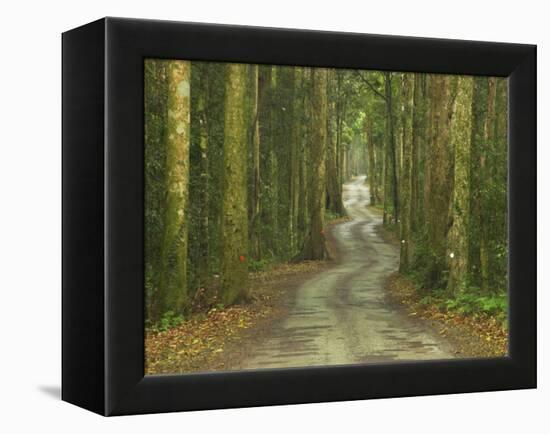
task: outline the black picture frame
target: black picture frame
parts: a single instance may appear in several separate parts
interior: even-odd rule
[[[62,34],[63,194],[62,399],[103,415],[114,415],[422,395],[536,388],[536,46],[528,45],[263,28],[112,18],[105,18]],[[367,365],[316,367],[144,377],[144,248],[143,61],[144,57],[271,64],[500,76],[509,78],[509,356],[501,358],[406,362]]]

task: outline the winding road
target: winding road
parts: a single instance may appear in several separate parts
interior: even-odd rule
[[[399,257],[398,248],[384,240],[380,233],[381,217],[366,206],[369,202],[369,192],[363,175],[344,185],[343,194],[344,206],[352,220],[333,227],[332,232],[341,253],[341,260],[338,265],[321,273],[301,286],[297,291],[295,302],[288,316],[272,329],[270,335],[259,344],[240,367],[244,369],[277,368],[397,361],[404,360],[444,359],[454,357],[446,348],[446,343],[386,300],[384,286],[387,276],[398,269]]]

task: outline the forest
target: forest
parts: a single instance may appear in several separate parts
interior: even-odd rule
[[[426,304],[435,300],[466,315],[482,311],[506,321],[507,301],[507,82],[504,78],[416,73],[146,59],[144,64],[145,96],[145,235],[146,324],[148,328],[176,326],[197,310],[247,303],[251,297],[250,274],[283,263],[328,260],[326,244],[328,222],[346,215],[342,194],[343,184],[364,174],[371,207],[382,215],[383,226],[399,246],[399,274],[410,280]]]

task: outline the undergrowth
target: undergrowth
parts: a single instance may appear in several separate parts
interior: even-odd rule
[[[468,316],[487,315],[495,317],[501,323],[503,327],[507,327],[508,298],[506,294],[483,294],[476,288],[469,288],[454,295],[449,294],[445,291],[434,291],[432,294],[422,297],[419,302],[422,305],[435,305],[442,311],[456,312],[463,315]]]

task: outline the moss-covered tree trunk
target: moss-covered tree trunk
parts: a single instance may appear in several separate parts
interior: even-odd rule
[[[422,221],[424,229],[424,235],[426,235],[429,229],[427,224],[428,220],[428,211],[430,207],[431,179],[430,178],[430,166],[429,162],[431,153],[432,141],[433,134],[432,127],[434,125],[433,118],[434,112],[431,98],[432,92],[432,87],[431,83],[432,79],[432,75],[426,75],[426,82],[425,94],[426,104],[426,111],[423,152],[421,157],[424,167],[423,179],[421,184],[422,192],[420,196],[420,199],[422,203]]]
[[[302,247],[307,234],[309,211],[309,173],[308,169],[309,153],[309,144],[311,136],[310,122],[306,122],[302,129],[301,139],[299,145],[300,157],[299,170],[299,197],[298,228],[299,236],[298,245]],[[304,67],[301,71],[300,90],[301,94],[300,99],[301,108],[299,112],[302,119],[310,120],[310,83],[311,69]]]
[[[384,196],[384,142],[383,137],[380,142],[376,143],[375,150],[376,177],[376,187],[377,185],[376,194],[376,202],[379,204],[383,204]]]
[[[458,81],[457,94],[455,100],[455,108],[451,128],[451,139],[454,146],[454,184],[452,202],[452,225],[448,235],[447,258],[449,265],[449,277],[447,287],[450,293],[456,293],[467,278],[468,270],[469,243],[470,229],[469,219],[470,183],[470,160],[472,117],[473,77],[459,77]]]
[[[335,215],[343,215],[342,188],[339,177],[338,168],[338,117],[337,110],[339,94],[338,93],[336,71],[329,71],[328,79],[330,84],[327,86],[328,98],[327,129],[326,164],[327,178],[327,208]]]
[[[292,95],[294,87],[294,73],[291,67],[277,67],[274,71],[274,97],[272,111],[274,121],[273,140],[274,167],[276,168],[273,187],[275,195],[274,203],[275,207],[276,224],[274,234],[276,243],[275,258],[286,258],[290,256],[292,249],[292,207],[291,200],[292,178],[291,174],[292,168],[292,143],[293,139],[292,126]]]
[[[261,140],[261,166],[262,170],[261,183],[260,211],[262,236],[261,235],[262,249],[262,256],[273,258],[277,251],[278,206],[277,169],[277,162],[275,150],[277,144],[275,140],[276,117],[273,109],[276,105],[275,97],[276,93],[276,68],[272,66],[262,66],[259,70],[261,86],[265,88],[260,109],[263,113],[260,119],[264,119],[261,131],[265,131]]]
[[[335,126],[336,130],[335,135],[335,151],[337,179],[338,185],[342,186],[343,184],[342,150],[341,131],[342,127],[341,123],[342,113],[342,101],[341,94],[342,80],[341,71],[337,70],[335,73],[336,77],[335,90]]]
[[[258,65],[252,65],[252,117],[253,121],[252,130],[252,154],[253,180],[251,204],[250,233],[251,256],[256,260],[261,260],[261,250],[260,215],[260,124],[259,107],[262,96],[261,96],[263,89],[259,81]]]
[[[302,127],[302,110],[300,90],[301,90],[301,81],[302,77],[301,68],[296,67],[292,69],[293,78],[292,83],[293,83],[291,107],[291,146],[290,151],[291,155],[290,196],[291,225],[290,229],[291,241],[291,253],[294,254],[298,249],[300,236],[298,225],[300,202],[300,177],[301,155]]]
[[[394,73],[395,77],[392,81],[392,87],[395,88],[394,93],[392,96],[392,104],[395,115],[394,118],[394,129],[396,148],[396,159],[397,177],[396,177],[398,188],[399,212],[398,217],[400,221],[401,213],[401,176],[403,160],[403,131],[405,118],[403,97],[405,73]]]
[[[373,137],[373,132],[372,119],[368,112],[365,118],[365,129],[367,152],[368,157],[367,176],[367,180],[369,187],[370,205],[372,206],[376,205],[378,200],[377,175],[377,171],[375,153],[375,145]]]
[[[426,120],[426,102],[423,89],[425,81],[424,74],[414,73],[413,109],[412,142],[411,179],[411,209],[410,213],[411,217],[411,231],[416,232],[422,219],[422,207],[420,182],[421,176],[421,157],[420,148],[425,140]]]
[[[451,90],[453,77],[445,75],[430,75],[430,101],[431,105],[430,128],[430,145],[428,170],[430,182],[427,205],[425,210],[431,261],[430,281],[433,286],[439,284],[443,278],[443,272],[446,266],[446,242],[448,229],[450,204],[452,189],[452,178],[454,158],[450,135],[450,127],[453,107]]]
[[[486,77],[475,77],[472,101],[472,125],[471,138],[470,161],[470,222],[469,265],[472,281],[476,283],[480,283],[480,257],[481,199],[482,201],[481,192],[483,180],[481,174],[481,155],[484,145],[485,125],[487,113],[487,91],[488,89]]]
[[[397,147],[395,133],[395,115],[393,105],[392,76],[390,72],[384,72],[384,81],[386,109],[386,154],[385,159],[386,163],[385,174],[385,178],[384,223],[395,223],[399,218],[399,195],[397,179],[397,162]]]
[[[183,314],[187,300],[187,277],[188,219],[187,211],[188,201],[190,126],[190,63],[186,61],[168,61],[167,66],[168,92],[167,101],[166,136],[166,197],[164,217],[164,229],[161,258],[161,278],[158,298],[159,302],[158,318],[169,311],[179,314]]]
[[[272,66],[258,66],[258,73],[259,99],[258,103],[259,117],[260,149],[260,211],[258,227],[260,234],[260,257],[263,258],[269,255],[273,248],[272,232],[273,222],[272,216],[271,183],[270,175],[272,174],[271,169],[271,131],[272,127],[271,116],[271,76]]]
[[[197,269],[198,283],[200,288],[205,287],[210,273],[209,218],[209,163],[208,156],[209,152],[208,147],[208,129],[207,96],[209,92],[208,71],[204,66],[201,68],[200,83],[200,87],[198,91],[198,107],[199,129],[198,127],[200,156],[199,165],[198,203],[197,205],[199,214],[198,219],[198,254]]]
[[[326,180],[325,155],[327,136],[327,70],[322,68],[315,68],[313,72],[312,121],[312,130],[310,160],[310,170],[311,174],[310,179],[311,204],[310,211],[310,230],[301,255],[303,259],[321,260],[325,258],[324,216],[325,202]]]
[[[507,192],[508,130],[508,83],[506,78],[496,78],[495,120],[495,137],[493,151],[493,170],[492,174],[493,186],[492,191],[495,212],[492,213],[493,219],[491,226],[492,249],[490,254],[491,288],[495,291],[505,292],[507,287],[508,252],[507,223],[508,219]]]
[[[388,102],[385,98],[384,136],[383,151],[383,224],[386,225],[391,223],[392,219],[392,194],[391,159],[390,128],[390,122],[388,114],[388,107],[387,109]],[[387,90],[387,86],[386,83],[389,79],[388,75],[384,75],[384,89]]]
[[[399,271],[403,273],[409,270],[410,257],[411,223],[411,194],[412,186],[411,182],[412,160],[412,140],[413,94],[413,88],[414,84],[412,74],[404,74],[403,80],[402,97],[402,103],[403,107],[402,114],[402,159],[401,182],[401,194],[400,241],[401,245],[400,252],[400,260]]]
[[[227,77],[226,82],[223,157],[223,196],[221,234],[222,238],[221,247],[221,290],[220,299],[226,306],[247,299],[248,257],[248,224],[247,201],[247,126],[245,108],[246,84],[246,65],[240,64],[228,64],[227,69]]]
[[[490,226],[492,222],[492,215],[493,211],[490,201],[490,187],[492,174],[490,158],[493,158],[492,151],[494,147],[495,133],[495,108],[496,86],[496,79],[492,77],[488,78],[487,111],[484,128],[484,145],[480,157],[481,193],[480,246],[480,255],[481,287],[483,291],[489,291],[490,287]]]

